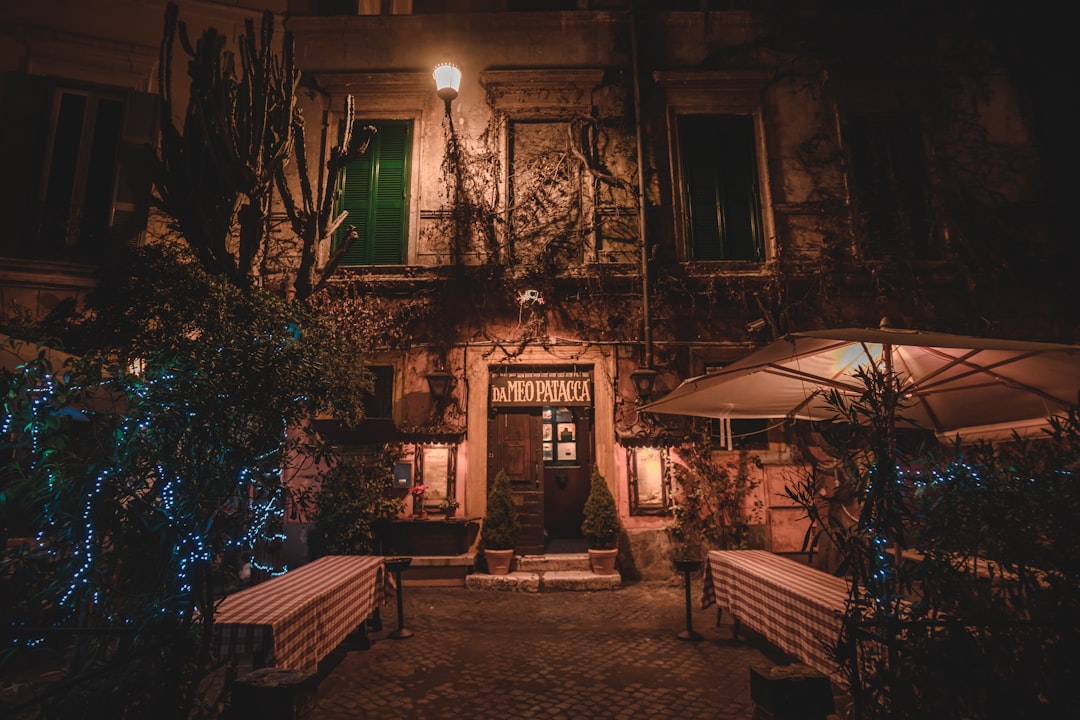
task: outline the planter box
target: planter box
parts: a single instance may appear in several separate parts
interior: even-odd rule
[[[452,556],[467,553],[477,538],[480,525],[480,517],[464,517],[447,520],[442,516],[430,516],[425,519],[404,518],[395,519],[376,528],[376,535],[383,555],[432,556]]]

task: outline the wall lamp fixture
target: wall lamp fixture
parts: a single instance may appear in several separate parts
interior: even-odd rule
[[[433,73],[438,96],[445,102],[446,115],[450,117],[451,102],[458,96],[462,75],[461,70],[456,66],[450,63],[442,63],[435,68]]]
[[[639,399],[644,402],[651,398],[658,373],[656,370],[646,367],[640,367],[629,374],[633,383]]]
[[[452,373],[441,370],[431,372],[426,375],[426,380],[428,384],[430,394],[436,402],[440,404],[446,401],[453,378]]]

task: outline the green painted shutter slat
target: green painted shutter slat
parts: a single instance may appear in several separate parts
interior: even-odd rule
[[[378,172],[374,197],[375,213],[371,236],[372,243],[368,261],[374,264],[402,264],[404,255],[407,176],[411,130],[411,123],[399,122],[379,126],[379,139]]]

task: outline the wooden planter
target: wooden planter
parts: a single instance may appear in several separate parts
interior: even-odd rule
[[[446,518],[440,515],[432,515],[423,519],[417,518],[396,518],[383,524],[377,529],[378,544],[383,554],[417,556],[453,556],[467,553],[475,541],[478,534],[480,525],[479,518],[462,517]]]

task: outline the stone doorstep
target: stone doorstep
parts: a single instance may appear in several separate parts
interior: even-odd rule
[[[535,555],[516,556],[512,565],[514,572],[501,576],[475,572],[477,552],[453,556],[412,556],[411,566],[402,573],[402,587],[433,586],[453,586],[479,590],[499,590],[523,592],[612,590],[621,587],[621,575],[617,572],[611,575],[598,575],[592,572],[587,553]]]
[[[495,575],[475,573],[466,577],[466,588],[471,590],[528,592],[533,593],[559,591],[599,591],[616,590],[621,587],[621,576],[617,573],[610,575],[598,575],[590,571],[572,570],[546,570],[542,572],[529,572],[518,570],[504,575]]]
[[[474,570],[476,563],[476,552],[472,552],[453,556],[412,556],[412,561],[409,568],[402,572],[402,587],[417,586],[455,586],[460,587],[465,584],[465,578]]]
[[[588,553],[571,553],[567,554],[525,555],[516,557],[515,570],[526,572],[573,571],[591,572],[591,568]]]

